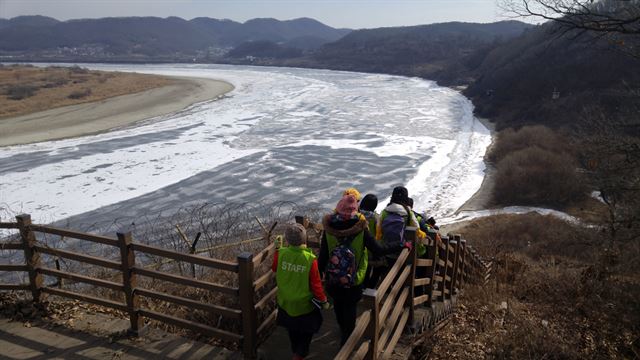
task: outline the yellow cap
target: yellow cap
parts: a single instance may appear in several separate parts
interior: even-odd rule
[[[362,200],[361,199],[361,195],[359,191],[357,189],[353,188],[348,188],[343,192],[343,196],[346,195],[353,195],[356,199],[358,201]]]

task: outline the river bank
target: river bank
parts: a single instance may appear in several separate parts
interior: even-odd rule
[[[6,146],[24,144],[82,136],[100,133],[130,125],[142,120],[179,111],[193,104],[214,99],[234,89],[232,84],[222,81],[209,79],[188,77],[176,77],[174,82],[169,85],[141,92],[119,96],[95,102],[67,106],[16,117],[7,118],[0,120],[0,146]]]

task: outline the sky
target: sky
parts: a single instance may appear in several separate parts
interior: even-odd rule
[[[171,0],[0,0],[0,18],[10,18],[22,15],[40,15],[49,16],[60,20],[122,16],[156,16],[160,17],[177,16],[188,20],[196,17],[225,18],[240,22],[255,18],[267,17],[285,20],[303,17],[313,18],[333,27],[358,29],[391,26],[404,26],[452,21],[477,22],[491,22],[505,20],[496,4],[496,0],[396,0],[376,1],[354,0]]]

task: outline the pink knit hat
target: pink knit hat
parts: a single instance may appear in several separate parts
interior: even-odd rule
[[[336,211],[344,220],[349,219],[353,217],[357,213],[358,209],[358,204],[357,200],[355,196],[350,194],[348,194],[343,196],[336,206]]]

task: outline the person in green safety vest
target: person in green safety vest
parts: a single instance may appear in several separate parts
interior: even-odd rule
[[[319,309],[329,309],[329,304],[323,289],[316,256],[306,246],[306,230],[301,224],[292,224],[285,229],[284,236],[288,246],[279,248],[275,253],[272,265],[272,271],[276,273],[278,315],[277,313],[277,324],[286,328],[290,339],[294,360],[301,359],[308,355],[310,345],[313,335],[320,329],[323,319]]]
[[[355,326],[357,305],[362,296],[363,284],[368,262],[368,251],[373,252],[376,257],[399,251],[404,247],[410,247],[411,243],[389,246],[385,247],[375,240],[368,230],[368,223],[366,219],[358,210],[358,203],[356,197],[351,194],[345,194],[338,203],[334,212],[323,217],[323,230],[319,259],[320,272],[325,275],[325,283],[329,274],[325,272],[329,262],[335,260],[330,255],[339,246],[348,246],[355,255],[355,268],[352,275],[354,280],[347,286],[336,284],[327,285],[326,290],[333,300],[333,304],[336,317],[341,333],[341,346],[345,343],[351,334]]]

